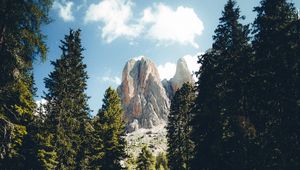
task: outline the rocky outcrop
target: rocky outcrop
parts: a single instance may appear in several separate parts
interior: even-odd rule
[[[165,80],[162,81],[164,87],[169,98],[172,99],[172,98],[177,90],[181,88],[183,84],[188,82],[190,83],[194,83],[194,81],[192,75],[192,74],[188,68],[186,61],[185,62],[184,58],[181,58],[177,61],[176,72],[173,78],[172,77],[169,81]]]
[[[154,63],[146,57],[142,57],[141,59],[137,60],[133,59],[127,62],[123,70],[122,77],[122,84],[119,86],[118,91],[119,95],[120,95],[125,114],[124,113],[125,119],[128,123],[128,131],[136,130],[136,128],[151,128],[166,122],[168,114],[170,103],[169,99],[166,94],[165,90],[160,80],[158,71]]]
[[[140,59],[132,59],[127,62],[123,70],[122,77],[122,83],[118,88],[118,92],[121,98],[122,103],[124,111],[125,112],[124,117],[127,122],[127,131],[130,132],[136,131],[137,129],[144,128],[149,128],[166,123],[170,105],[170,101],[175,93],[184,83],[189,82],[193,82],[192,74],[189,70],[184,58],[178,59],[175,76],[169,80],[165,80],[161,81],[158,71],[155,65],[152,61],[145,57],[141,57]]]

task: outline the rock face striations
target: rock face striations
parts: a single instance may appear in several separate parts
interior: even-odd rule
[[[151,128],[166,123],[170,105],[170,98],[174,95],[175,91],[181,87],[183,83],[188,82],[193,82],[192,76],[190,72],[184,59],[179,59],[177,63],[176,73],[174,77],[169,81],[165,80],[161,82],[159,74],[157,69],[154,63],[146,57],[142,57],[142,58],[138,60],[132,59],[127,62],[123,70],[122,77],[122,83],[118,88],[118,92],[121,98],[122,103],[125,113],[124,117],[128,124],[127,129],[130,132],[134,131],[140,128]]]
[[[151,128],[160,124],[165,123],[169,110],[170,102],[168,98],[160,80],[158,71],[156,67],[152,61],[145,57],[143,57],[139,60],[135,60],[133,59],[127,62],[123,71],[122,76],[122,84],[119,86],[118,91],[121,98],[122,103],[125,113],[125,119],[129,124],[128,131],[133,131],[140,127],[145,128]]]

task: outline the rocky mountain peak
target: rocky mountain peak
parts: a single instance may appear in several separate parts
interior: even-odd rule
[[[184,58],[181,58],[177,61],[176,72],[173,78],[172,77],[169,81],[167,80],[163,80],[162,82],[168,96],[171,100],[177,90],[181,88],[183,84],[187,82],[191,83],[195,83],[194,82],[191,71],[190,71]]]
[[[118,92],[121,98],[122,104],[125,112],[124,117],[128,124],[127,129],[129,132],[134,131],[141,128],[151,128],[155,126],[165,124],[167,120],[170,105],[170,101],[177,90],[186,82],[193,82],[192,74],[189,70],[186,62],[184,58],[180,58],[177,62],[176,72],[173,78],[169,80],[165,80],[161,81],[157,68],[153,62],[149,58],[142,56],[144,57],[135,58],[128,61],[125,65],[122,75],[122,83],[118,88]]]
[[[122,103],[125,113],[125,118],[129,125],[128,128],[129,131],[133,131],[137,128],[151,128],[158,125],[163,123],[167,120],[167,116],[169,111],[169,107],[170,103],[165,91],[160,80],[158,71],[154,63],[149,59],[145,57],[141,57],[138,59],[132,59],[127,62],[123,70],[122,77],[122,84],[119,86],[118,91],[121,98]]]

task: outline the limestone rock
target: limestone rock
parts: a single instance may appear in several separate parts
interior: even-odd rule
[[[163,86],[165,89],[167,94],[170,99],[171,100],[177,90],[181,88],[183,84],[188,82],[190,83],[194,83],[194,81],[192,75],[192,74],[188,68],[187,64],[184,58],[181,58],[177,61],[176,72],[173,78],[170,79],[170,81],[164,80],[162,82]]]
[[[118,92],[121,98],[121,99],[125,114],[125,120],[130,124],[137,120],[139,128],[151,128],[166,122],[169,111],[170,101],[166,94],[165,90],[160,80],[159,76],[158,71],[154,63],[146,57],[142,57],[141,59],[137,60],[133,59],[127,62],[124,69],[122,75],[122,84],[118,88]]]

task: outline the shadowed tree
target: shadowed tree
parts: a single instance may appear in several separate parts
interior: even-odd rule
[[[26,167],[29,162],[28,160],[28,155],[24,155],[23,148],[24,141],[36,135],[35,132],[28,130],[33,128],[30,127],[33,122],[33,113],[35,108],[35,104],[33,99],[34,91],[33,84],[32,68],[33,60],[40,56],[44,60],[46,56],[47,49],[44,41],[45,37],[41,31],[41,25],[49,22],[48,14],[51,4],[51,0],[28,1],[12,0],[1,0],[0,5],[0,59],[0,137],[0,166],[4,169],[22,169]],[[30,152],[34,152],[32,147]]]
[[[228,0],[221,17],[217,28],[213,37],[214,42],[211,50],[210,50],[200,57],[198,62],[202,65],[198,73],[197,91],[196,106],[194,110],[194,116],[192,122],[193,131],[192,138],[195,143],[195,157],[192,162],[192,169],[251,169],[251,164],[252,158],[250,157],[247,149],[250,145],[252,140],[255,136],[255,129],[249,119],[249,110],[248,106],[250,69],[251,47],[248,42],[249,40],[248,36],[249,32],[248,26],[242,25],[239,20],[245,18],[240,16],[240,12],[239,7],[236,7],[236,2],[232,0]]]
[[[169,165],[170,169],[187,170],[190,166],[190,162],[192,158],[193,154],[194,145],[190,137],[191,133],[191,124],[190,126],[192,115],[192,110],[194,105],[195,95],[193,84],[185,83],[182,88],[177,91],[174,96],[171,103],[170,112],[168,117],[167,134],[168,146],[167,153],[168,151],[167,157],[168,155]]]
[[[137,166],[136,170],[155,170],[155,158],[152,154],[147,147],[148,146],[144,146],[141,150],[141,152],[138,157],[136,162]]]
[[[299,161],[300,157],[298,155],[300,148],[299,142],[296,141],[299,137],[299,93],[300,89],[299,82],[299,50],[299,35],[299,20],[297,12],[292,3],[285,0],[262,0],[259,6],[255,8],[257,16],[254,22],[254,29],[253,33],[255,34],[253,42],[254,55],[253,64],[251,100],[252,113],[250,114],[252,122],[255,124],[258,136],[258,156],[257,167],[264,169],[299,169]]]

